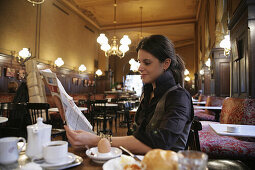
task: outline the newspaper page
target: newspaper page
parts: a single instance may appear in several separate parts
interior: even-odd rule
[[[55,73],[51,72],[50,68],[45,70],[41,70],[42,75],[43,75],[48,87],[55,102],[59,110],[62,120],[66,120],[66,122],[69,128],[73,130],[82,130],[93,133],[92,127],[90,123],[79,109],[75,103],[74,102],[72,97],[67,94],[65,90]]]

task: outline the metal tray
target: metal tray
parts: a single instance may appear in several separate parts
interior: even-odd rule
[[[32,161],[31,160],[31,159],[26,156],[25,153],[26,152],[21,152],[19,158],[17,162],[7,165],[1,165],[0,163],[0,169],[2,170],[6,170],[15,169],[15,170],[19,169],[26,164]],[[58,170],[65,169],[80,165],[83,161],[83,158],[79,156],[75,155],[76,157],[74,161],[73,163],[72,161],[72,163],[60,166],[47,167],[47,169],[45,168],[42,169],[47,170]]]

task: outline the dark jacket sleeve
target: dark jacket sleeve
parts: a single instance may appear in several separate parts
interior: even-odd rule
[[[183,132],[185,126],[187,122],[190,122],[193,117],[191,110],[192,109],[190,96],[183,89],[179,89],[169,93],[166,98],[165,109],[165,113],[160,121],[159,127],[149,132],[145,132],[145,131],[139,128],[134,135],[136,138],[145,144],[153,148],[170,149],[173,147],[177,140]],[[143,126],[142,123],[140,127]]]

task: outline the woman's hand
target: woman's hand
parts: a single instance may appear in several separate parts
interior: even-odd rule
[[[68,126],[64,126],[68,140],[71,144],[72,146],[77,148],[80,147],[85,147],[83,146],[88,145],[89,147],[93,147],[96,146],[100,139],[100,137],[96,135],[85,131],[79,130],[71,130]]]

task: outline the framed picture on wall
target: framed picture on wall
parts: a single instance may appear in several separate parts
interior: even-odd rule
[[[10,68],[8,67],[6,68],[5,69],[5,76],[8,77],[15,77],[15,72],[16,72],[14,68]]]

